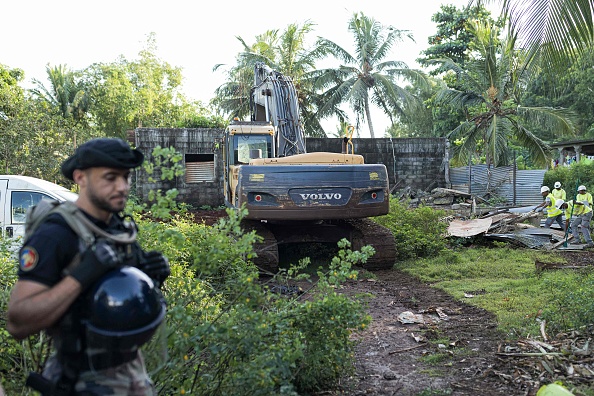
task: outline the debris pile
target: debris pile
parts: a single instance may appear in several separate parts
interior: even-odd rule
[[[477,202],[482,203],[489,203],[481,197],[457,190],[444,188],[435,188],[429,193],[422,190],[412,191],[409,186],[396,195],[401,200],[407,199],[410,206],[415,207],[422,205],[430,206],[438,208],[458,210],[466,210],[469,214],[477,209]]]
[[[572,244],[572,235],[558,229],[540,227],[540,214],[532,211],[513,213],[506,209],[492,212],[474,219],[466,220],[454,219],[449,222],[448,235],[458,237],[470,237],[478,235],[482,235],[487,239],[507,242],[520,247],[533,248],[576,250],[581,250],[586,246],[581,244]]]
[[[435,188],[429,193],[422,191],[412,191],[408,186],[398,194],[399,199],[406,199],[410,207],[422,205],[445,210],[453,214],[441,220],[449,222],[448,235],[456,237],[465,238],[481,235],[487,239],[506,242],[521,247],[529,248],[569,250],[582,250],[587,246],[584,244],[574,244],[571,235],[558,228],[541,228],[542,218],[542,213],[537,213],[531,210],[533,206],[515,208],[509,207],[497,208],[493,207],[482,197],[458,190],[443,188]]]
[[[572,384],[594,385],[594,348],[589,345],[594,336],[594,325],[586,326],[580,329],[558,334],[554,338],[549,340],[545,331],[545,320],[541,324],[541,331],[542,341],[534,339],[527,339],[519,340],[514,344],[500,345],[496,354],[501,359],[508,364],[512,364],[515,368],[514,372],[500,372],[494,368],[493,373],[506,381],[527,383],[531,383],[533,388],[537,388],[541,384],[560,380],[564,382],[570,380]]]

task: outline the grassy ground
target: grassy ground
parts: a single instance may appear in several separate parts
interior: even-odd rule
[[[539,272],[534,265],[536,260],[549,263],[563,263],[564,259],[556,253],[522,249],[513,249],[503,246],[492,248],[483,247],[473,248],[462,248],[458,250],[444,250],[438,257],[415,259],[397,263],[396,268],[412,275],[427,283],[444,290],[453,296],[466,302],[493,312],[498,318],[499,326],[511,337],[521,337],[537,334],[541,320],[545,319],[552,330],[561,330],[569,327],[582,325],[592,321],[591,314],[594,303],[594,288],[590,287],[594,280],[594,270],[562,270]]]

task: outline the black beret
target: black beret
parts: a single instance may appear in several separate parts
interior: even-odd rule
[[[79,146],[76,150],[74,154],[64,161],[61,166],[61,171],[63,175],[69,179],[73,180],[73,173],[75,169],[85,169],[93,167],[128,168],[134,168],[140,166],[144,159],[144,155],[139,150],[133,149],[124,140],[117,138],[97,138],[88,141]]]

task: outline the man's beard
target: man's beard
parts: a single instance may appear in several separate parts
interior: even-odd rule
[[[127,199],[126,195],[122,195],[124,198],[121,205],[116,206],[110,203],[109,197],[105,199],[100,197],[96,195],[92,189],[89,189],[89,198],[91,202],[99,209],[113,213],[117,213],[123,210],[125,206]]]

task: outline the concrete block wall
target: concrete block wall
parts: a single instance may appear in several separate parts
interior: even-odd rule
[[[178,200],[192,205],[196,208],[207,206],[216,207],[222,205],[224,201],[223,192],[222,152],[216,147],[216,141],[220,140],[224,131],[219,129],[198,128],[194,129],[166,128],[137,128],[134,132],[134,138],[135,146],[143,152],[148,160],[152,160],[152,152],[155,147],[159,146],[164,148],[173,147],[182,154],[182,159],[187,154],[214,154],[215,169],[213,182],[186,183],[184,176],[170,182],[162,182],[158,180],[150,184],[147,173],[142,170],[138,171],[136,177],[136,191],[144,200],[148,199],[149,190],[166,190],[172,188],[177,188],[179,192]]]
[[[216,207],[224,204],[223,189],[223,165],[222,154],[216,142],[223,137],[224,129],[179,129],[157,128],[138,128],[132,133],[131,140],[151,161],[153,148],[157,146],[166,147],[175,147],[185,159],[185,154],[213,154],[215,165],[215,179],[211,182],[187,183],[183,177],[169,183],[158,182],[150,183],[144,170],[137,171],[137,193],[146,201],[150,190],[177,188],[179,192],[179,201],[188,203],[197,208],[205,205]],[[353,139],[355,153],[363,155],[366,163],[383,163],[387,169],[391,186],[395,191],[408,187],[414,190],[430,190],[436,187],[447,187],[446,177],[447,173],[447,140],[443,138],[380,138],[376,139]],[[342,152],[342,138],[307,138],[306,145],[308,152],[322,151],[333,152]]]
[[[353,139],[354,152],[363,156],[366,163],[383,163],[387,169],[391,187],[395,186],[395,191],[409,186],[412,190],[430,190],[436,187],[447,187],[446,176],[446,168],[448,164],[447,147],[447,138],[379,138],[375,139]],[[340,152],[342,139],[336,138],[308,138],[306,143],[308,152],[323,151]]]

